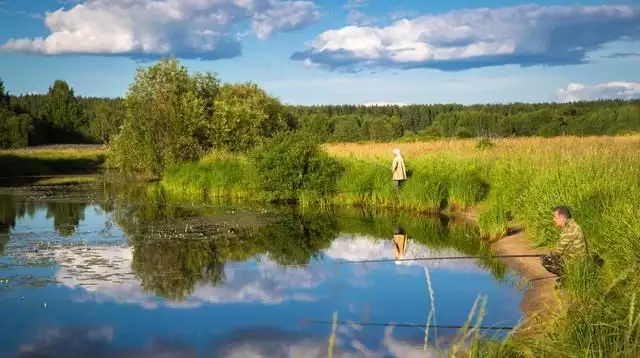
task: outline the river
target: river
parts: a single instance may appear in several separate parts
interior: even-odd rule
[[[29,183],[0,188],[0,326],[0,357],[327,357],[330,349],[334,357],[425,357],[425,326],[456,326],[465,324],[477,298],[486,298],[481,325],[485,327],[511,327],[523,317],[519,305],[524,292],[519,277],[496,259],[457,259],[411,260],[417,258],[459,257],[488,254],[472,224],[441,217],[420,217],[398,212],[351,209],[302,208],[239,202],[196,203],[168,197],[157,184],[134,184],[101,177],[33,180]],[[457,328],[429,327],[427,352],[431,357],[455,342]],[[483,334],[500,337],[505,330],[482,329]]]

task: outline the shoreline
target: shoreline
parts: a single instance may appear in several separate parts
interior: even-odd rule
[[[522,325],[515,332],[520,333],[535,331],[541,321],[550,316],[559,305],[558,293],[555,289],[556,276],[546,271],[540,262],[540,257],[506,257],[500,259],[503,263],[526,279],[528,287],[525,291],[519,306],[523,313]],[[517,229],[494,241],[487,240],[489,251],[498,256],[509,255],[545,254],[547,250],[534,248],[531,244],[525,231]],[[440,215],[445,215],[453,221],[466,222],[478,225],[477,207],[473,206],[462,210],[446,210],[442,211],[432,210],[409,210],[415,215],[423,216]],[[71,176],[68,174],[60,174],[56,175],[48,175],[32,176],[37,178],[58,177],[62,178]],[[386,210],[391,208],[380,205],[362,205],[374,209]],[[358,205],[337,204],[336,206],[358,207]],[[96,175],[95,173],[82,176],[91,177]],[[76,177],[80,175],[70,175]]]
[[[540,323],[549,319],[560,307],[559,292],[555,290],[556,276],[548,272],[542,265],[539,257],[507,257],[499,259],[509,267],[524,277],[527,281],[527,288],[520,303],[523,314],[522,326],[516,330],[516,334],[535,333]],[[533,248],[524,230],[518,230],[490,243],[490,250],[497,255],[545,254],[548,250]]]

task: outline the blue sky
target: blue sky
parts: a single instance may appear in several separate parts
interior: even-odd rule
[[[601,98],[640,98],[640,2],[628,0],[615,2],[610,0],[569,2],[543,0],[523,3],[517,0],[467,0],[446,2],[407,0],[44,0],[36,1],[0,0],[0,76],[12,93],[44,92],[55,79],[67,80],[81,96],[123,96],[137,68],[168,54],[179,57],[190,70],[216,72],[223,82],[254,81],[286,103],[302,104],[426,103],[471,103],[559,101]]]

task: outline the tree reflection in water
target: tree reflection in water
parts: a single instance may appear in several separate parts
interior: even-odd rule
[[[329,248],[341,232],[364,235],[374,240],[392,240],[396,228],[402,227],[409,241],[437,249],[452,249],[464,255],[488,255],[488,247],[478,240],[478,229],[471,224],[452,223],[446,218],[415,217],[407,213],[369,210],[302,208],[290,206],[258,206],[198,205],[191,207],[177,204],[175,200],[167,198],[159,185],[137,184],[121,182],[101,182],[94,185],[84,200],[52,201],[46,203],[47,217],[53,217],[55,230],[62,235],[73,235],[82,219],[88,202],[97,202],[110,221],[122,228],[133,251],[131,268],[140,281],[144,290],[169,300],[180,301],[188,297],[198,285],[216,286],[226,281],[225,264],[244,261],[254,258],[265,257],[279,265],[305,265]],[[0,197],[0,229],[7,233],[18,218],[35,209],[19,203],[13,196]],[[479,263],[500,279],[505,276],[505,266],[498,260],[482,259]],[[0,233],[0,248],[8,237]]]

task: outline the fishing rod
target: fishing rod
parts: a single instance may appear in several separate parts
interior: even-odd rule
[[[367,326],[390,327],[398,327],[421,328],[448,329],[476,328],[483,330],[513,330],[516,326],[480,326],[476,327],[471,325],[432,325],[420,324],[398,323],[375,323],[353,322],[338,322],[318,320],[298,320],[297,322],[301,324],[323,324],[350,325]]]
[[[480,259],[489,259],[512,258],[535,258],[544,256],[544,254],[514,254],[512,255],[496,255],[474,256],[454,256],[432,257],[407,258],[393,259],[375,259],[369,260],[347,261],[337,261],[336,263],[340,265],[372,263],[397,262],[400,261],[402,262],[407,261],[423,261],[446,260],[457,260]]]

